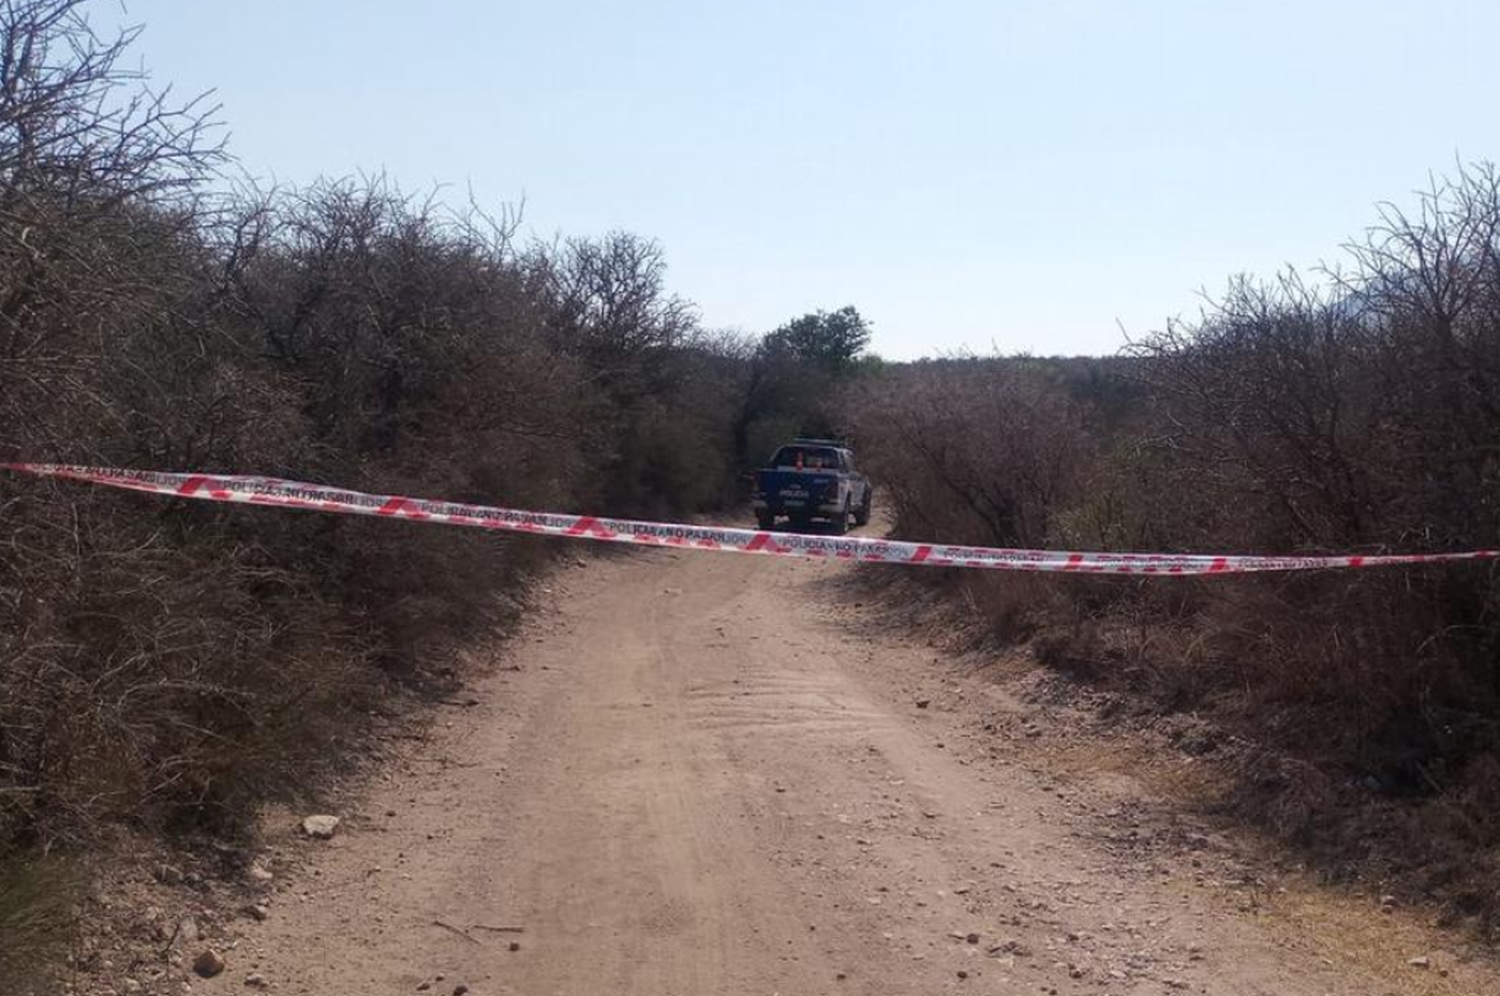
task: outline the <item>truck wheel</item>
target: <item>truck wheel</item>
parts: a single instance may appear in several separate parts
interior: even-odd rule
[[[868,524],[871,518],[872,506],[872,495],[867,491],[863,501],[856,512],[854,521],[857,526],[864,526]]]
[[[757,512],[757,518],[758,528],[764,531],[773,529],[775,524],[775,515],[770,512]]]

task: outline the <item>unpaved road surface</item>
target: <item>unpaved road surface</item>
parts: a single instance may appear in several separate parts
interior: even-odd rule
[[[844,605],[856,597],[842,566],[660,550],[588,563],[554,581],[545,608],[521,635],[496,650],[468,705],[447,706],[429,733],[343,804],[344,824],[331,842],[299,841],[289,825],[269,827],[277,876],[265,923],[247,923],[223,976],[194,984],[195,992],[246,992],[246,973],[261,972],[275,992],[318,994],[451,993],[461,983],[475,995],[1084,993],[1343,994],[1500,992],[1482,965],[1442,950],[1414,913],[1379,914],[1374,902],[1313,898],[1248,873],[1220,832],[1191,833],[1154,810],[1128,771],[1059,773],[1042,756],[1047,731],[1018,725],[1028,711],[976,675],[945,667],[918,641],[860,630],[875,610]]]

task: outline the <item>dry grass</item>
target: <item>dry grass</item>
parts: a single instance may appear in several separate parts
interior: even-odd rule
[[[1370,915],[1379,896],[1335,892],[1312,880],[1287,877],[1280,880],[1280,889],[1265,896],[1256,921],[1289,948],[1311,952],[1370,977],[1383,980],[1393,991],[1421,996],[1476,996],[1481,991],[1464,970],[1469,956],[1464,951],[1432,950],[1433,928],[1424,914],[1398,908],[1383,917]],[[1425,970],[1407,965],[1407,960],[1419,956],[1430,957],[1431,967]]]
[[[21,853],[0,862],[0,979],[4,979],[6,993],[44,992],[53,980],[51,974],[71,940],[73,908],[81,893],[82,875],[65,860]]]

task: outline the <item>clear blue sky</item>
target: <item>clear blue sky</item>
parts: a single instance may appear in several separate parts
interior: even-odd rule
[[[782,2],[495,0],[126,0],[125,18],[147,26],[138,51],[157,82],[218,91],[234,151],[253,175],[288,182],[383,169],[410,191],[445,182],[491,206],[525,198],[527,223],[540,236],[626,229],[659,239],[668,251],[673,288],[700,304],[705,324],[761,332],[810,309],[855,304],[874,324],[876,349],[897,359],[958,349],[1109,354],[1122,343],[1117,321],[1136,334],[1197,311],[1197,290],[1219,288],[1229,274],[1315,264],[1373,220],[1375,201],[1409,202],[1430,171],[1464,160],[1499,158],[1500,4],[1490,0],[1244,2],[1089,0]],[[110,0],[100,2],[100,24],[117,16]]]

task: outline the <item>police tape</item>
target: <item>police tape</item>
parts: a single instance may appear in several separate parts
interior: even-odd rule
[[[373,516],[587,540],[765,555],[943,567],[1120,575],[1187,575],[1339,569],[1500,559],[1500,550],[1412,554],[1289,556],[1087,552],[997,548],[903,542],[867,537],[842,537],[526,511],[462,503],[367,493],[270,477],[159,472],[51,464],[3,463],[0,468],[43,477],[62,478],[180,498]]]

